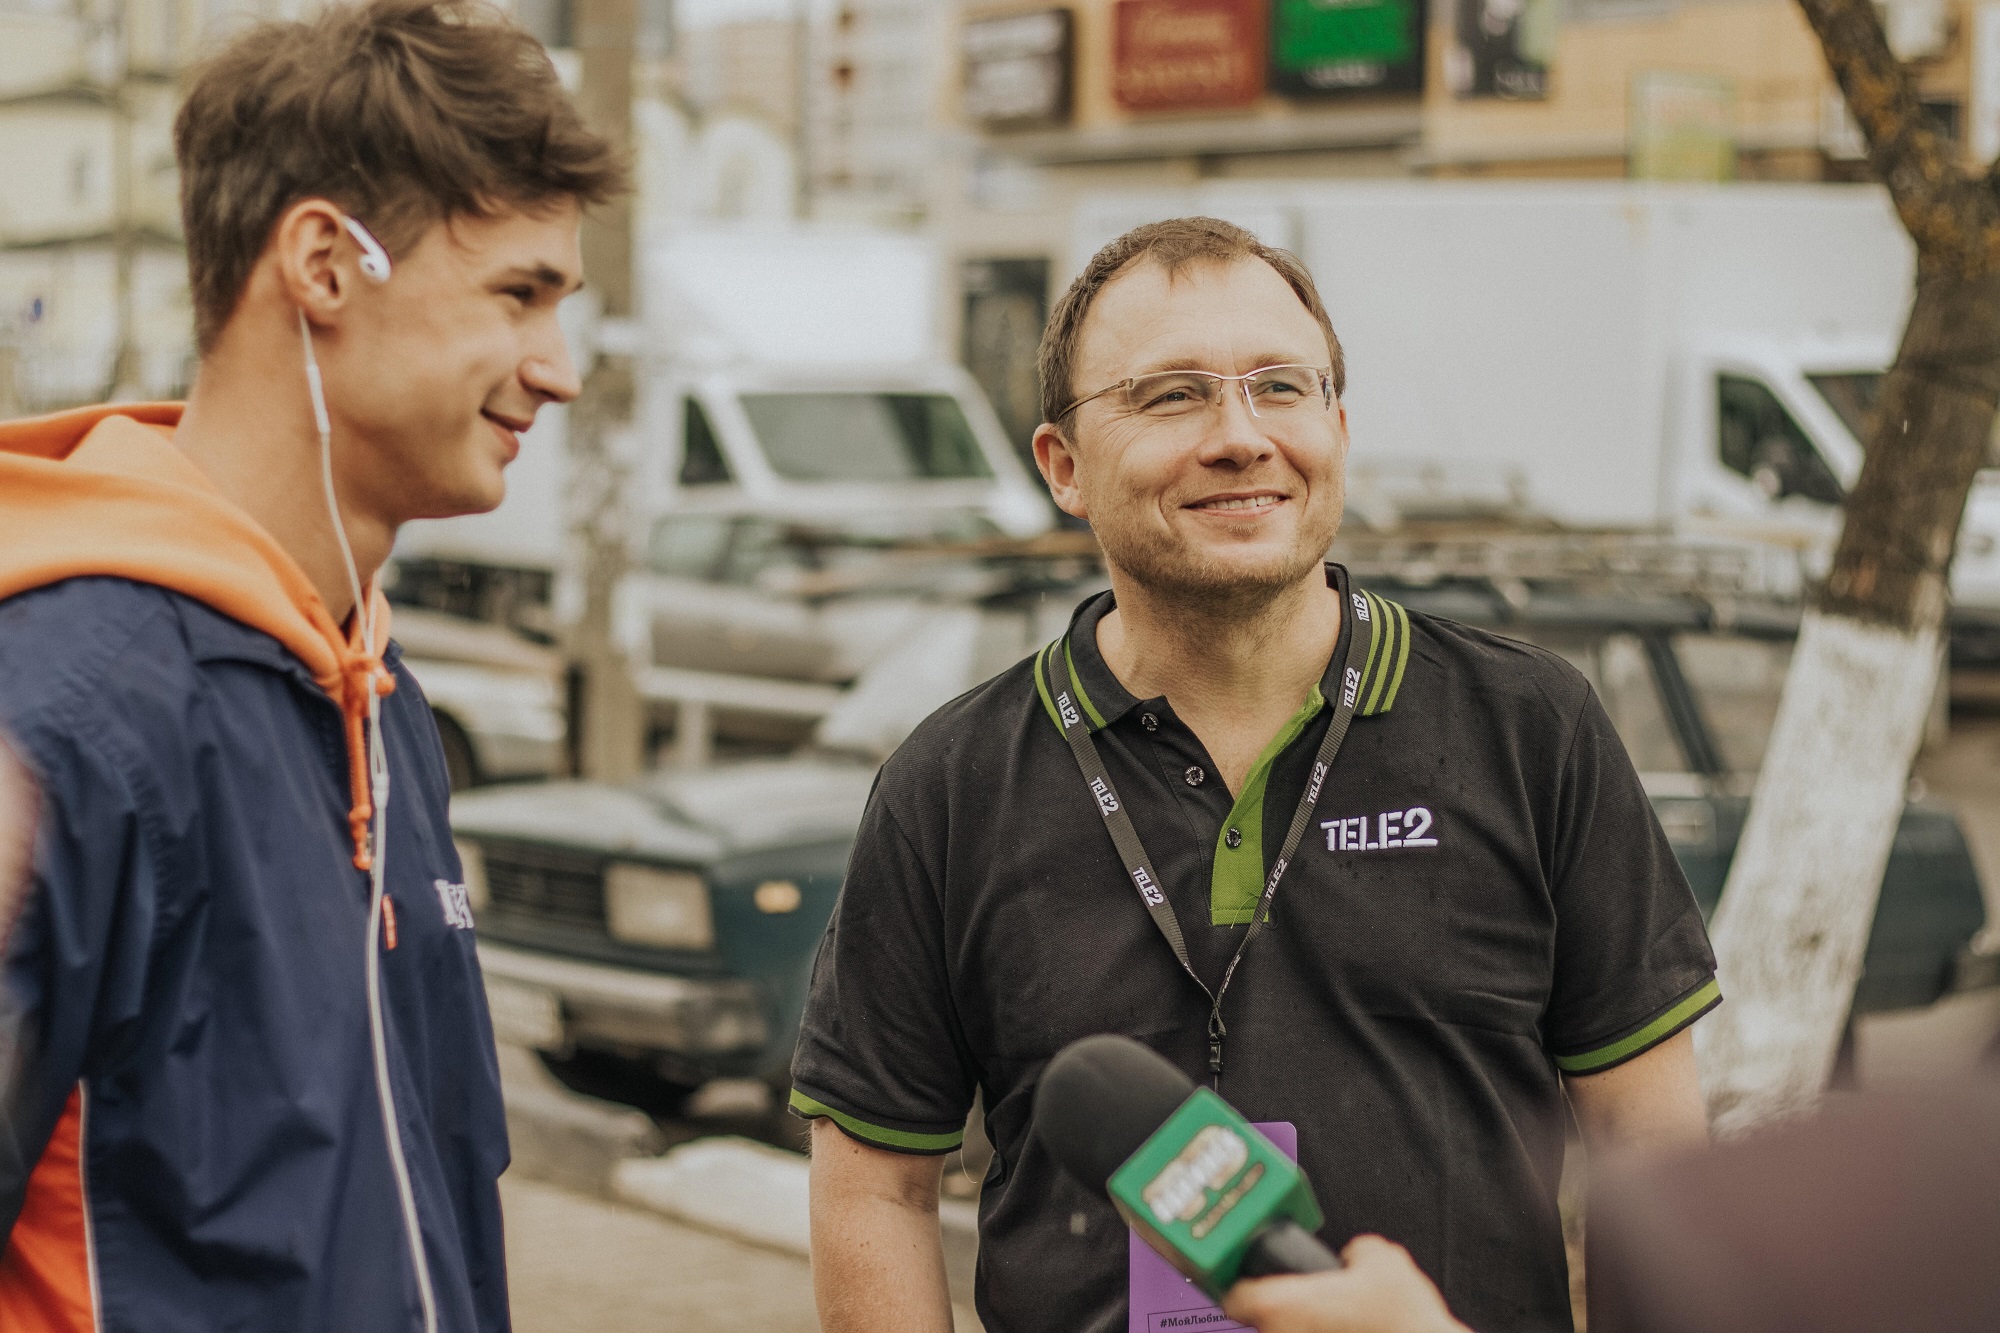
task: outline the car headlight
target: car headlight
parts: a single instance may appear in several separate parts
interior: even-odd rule
[[[715,940],[712,912],[707,886],[698,874],[616,862],[606,872],[605,895],[608,930],[614,938],[636,944],[689,949],[712,948]]]
[[[464,839],[454,839],[454,844],[460,857],[464,884],[469,905],[475,913],[486,909],[490,897],[482,850],[477,844]]]

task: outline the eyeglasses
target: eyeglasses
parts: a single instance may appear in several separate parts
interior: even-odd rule
[[[1056,416],[1060,421],[1085,404],[1099,398],[1111,397],[1123,412],[1159,420],[1190,417],[1220,406],[1226,385],[1240,384],[1250,413],[1261,418],[1305,418],[1330,410],[1333,399],[1331,369],[1300,365],[1275,365],[1232,376],[1197,370],[1172,370],[1131,377],[1074,400]]]

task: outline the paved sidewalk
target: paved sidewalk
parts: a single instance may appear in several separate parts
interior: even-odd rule
[[[803,1259],[674,1222],[654,1213],[510,1175],[502,1178],[513,1323],[519,1333],[818,1333],[809,1266]],[[958,1333],[979,1333],[979,1325],[969,1309],[955,1310]]]
[[[689,1333],[817,1333],[809,1267],[803,1260],[676,1224],[653,1214],[510,1176],[502,1179],[514,1327],[518,1333],[619,1333],[623,1330],[685,1330]]]

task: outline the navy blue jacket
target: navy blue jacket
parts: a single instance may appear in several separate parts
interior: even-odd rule
[[[43,786],[33,891],[4,953],[4,996],[19,1046],[0,1128],[0,1235],[31,1231],[25,1210],[61,1213],[53,1188],[80,1190],[95,1323],[104,1331],[368,1330],[421,1328],[417,1291],[373,1076],[364,976],[369,880],[351,861],[347,748],[340,710],[279,642],[174,591],[113,578],[76,578],[0,600],[0,723]],[[397,938],[381,957],[391,1076],[441,1321],[445,1333],[508,1328],[498,1177],[509,1159],[493,1040],[447,814],[448,781],[434,724],[420,690],[390,649],[397,688],[381,708],[391,776],[386,872]],[[80,1170],[36,1171],[63,1143],[80,1144]]]

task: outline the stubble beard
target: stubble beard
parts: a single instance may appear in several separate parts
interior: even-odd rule
[[[1303,583],[1321,567],[1338,527],[1341,507],[1335,503],[1324,518],[1307,513],[1290,548],[1257,562],[1235,562],[1213,558],[1156,532],[1129,531],[1115,524],[1097,529],[1096,536],[1107,560],[1163,606],[1173,606],[1197,617],[1233,619],[1254,617]]]

